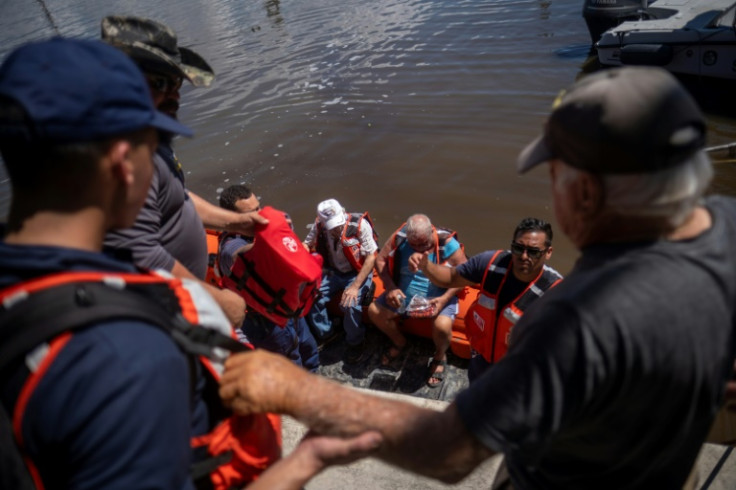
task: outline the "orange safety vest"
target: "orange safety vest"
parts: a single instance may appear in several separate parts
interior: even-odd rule
[[[208,459],[194,463],[190,473],[196,484],[220,490],[243,486],[252,481],[281,456],[281,419],[276,414],[235,415],[223,406],[217,395],[218,381],[224,368],[222,364],[229,353],[251,348],[235,340],[232,328],[221,313],[212,312],[210,298],[201,299],[201,286],[191,281],[173,279],[157,273],[59,272],[15,285],[0,291],[0,326],[17,325],[32,316],[33,322],[12,337],[12,343],[6,338],[0,348],[3,358],[0,363],[7,363],[21,355],[25,355],[42,343],[50,345],[38,369],[27,377],[19,393],[12,419],[14,436],[37,488],[43,488],[43,482],[34,463],[23,450],[21,427],[26,404],[45,373],[73,335],[73,329],[115,318],[126,318],[144,321],[168,331],[174,340],[188,355],[190,363],[199,362],[208,385],[203,394],[210,413],[222,414],[208,433],[196,435],[191,441],[192,449],[207,447]]]
[[[398,285],[398,270],[395,269],[395,256],[398,249],[407,239],[405,228],[407,227],[405,222],[399,229],[395,231],[391,237],[391,249],[388,255],[387,262],[388,271],[390,275]],[[436,263],[438,264],[444,254],[445,248],[448,242],[453,238],[457,239],[457,232],[446,228],[436,228],[432,226],[434,245],[433,251]],[[464,251],[464,247],[461,242],[460,249]],[[441,262],[441,264],[446,264],[447,260]]]
[[[468,309],[465,316],[466,332],[471,348],[480,354],[487,362],[492,363],[498,362],[507,352],[511,330],[531,303],[540,297],[548,290],[562,280],[562,276],[552,268],[545,265],[536,278],[528,284],[524,291],[512,301],[501,312],[497,311],[497,304],[499,293],[511,271],[511,251],[497,251],[491,258],[486,268],[477,300]]]
[[[363,213],[349,213],[349,218],[344,227],[340,239],[343,253],[353,268],[356,272],[360,271],[365,261],[365,256],[361,255],[362,245],[360,239],[360,229],[365,219],[371,227],[374,240],[378,241],[378,236],[368,212]],[[329,257],[327,231],[318,218],[313,225],[317,227],[316,240],[316,250],[326,261]]]

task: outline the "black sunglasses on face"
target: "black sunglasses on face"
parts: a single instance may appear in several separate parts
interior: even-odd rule
[[[511,252],[515,255],[522,256],[525,250],[528,257],[532,259],[536,259],[540,258],[543,254],[547,252],[548,248],[542,249],[537,248],[533,247],[527,247],[522,244],[520,244],[512,241],[511,246]]]
[[[164,75],[147,74],[146,77],[149,84],[156,91],[163,93],[167,93],[178,90],[181,88],[184,79],[181,77],[172,78]]]

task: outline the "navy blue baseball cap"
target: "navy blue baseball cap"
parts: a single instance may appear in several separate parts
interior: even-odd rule
[[[192,136],[192,131],[174,119],[156,110],[146,80],[137,65],[123,52],[101,41],[58,38],[30,43],[14,50],[0,66],[0,96],[6,97],[20,104],[27,114],[26,124],[31,126],[30,140],[54,143],[65,143],[93,141],[150,127],[172,134]]]
[[[706,139],[706,126],[704,117],[695,100],[672,74],[660,67],[629,66],[599,71],[578,81],[556,100],[542,135],[526,147],[517,160],[517,170],[522,173],[548,160],[559,158],[572,167],[598,174],[629,174],[657,172],[684,164],[691,156],[704,147]]]

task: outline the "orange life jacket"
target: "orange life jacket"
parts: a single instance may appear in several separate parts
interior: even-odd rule
[[[394,232],[390,239],[391,243],[391,249],[388,255],[387,264],[389,275],[393,278],[394,282],[398,284],[398,276],[399,272],[395,266],[395,257],[397,249],[407,240],[406,231],[406,222],[399,229]],[[433,225],[432,229],[434,245],[433,251],[435,263],[440,263],[441,258],[444,254],[445,248],[448,242],[453,238],[457,239],[457,232],[446,228],[435,228]],[[461,242],[460,249],[464,251],[464,247]],[[440,264],[446,264],[448,260],[444,260]]]
[[[531,303],[540,297],[548,290],[562,280],[562,276],[553,269],[545,265],[536,278],[514,299],[501,312],[497,311],[497,304],[499,293],[511,271],[511,251],[498,251],[491,257],[485,271],[478,299],[468,308],[465,317],[466,334],[469,340],[471,348],[480,354],[487,362],[492,363],[498,362],[507,352],[511,330]]]
[[[349,213],[349,218],[343,227],[340,241],[343,253],[353,268],[356,272],[360,271],[365,261],[365,256],[361,255],[362,247],[360,239],[360,229],[365,219],[371,227],[374,240],[378,241],[378,236],[368,212],[363,213]],[[323,258],[326,262],[329,256],[327,231],[318,218],[313,225],[317,227],[316,240],[316,250]]]
[[[156,273],[66,272],[38,278],[0,290],[0,327],[22,325],[18,333],[0,344],[0,366],[5,366],[44,343],[50,347],[35,371],[30,373],[20,390],[12,417],[14,437],[23,454],[27,466],[37,488],[44,488],[34,462],[24,453],[21,427],[26,405],[39,382],[74,333],[74,329],[113,319],[136,319],[164,329],[188,356],[190,363],[199,362],[209,387],[202,394],[211,414],[222,414],[209,433],[194,436],[191,441],[192,449],[206,447],[209,458],[194,464],[191,471],[192,477],[198,487],[220,490],[246,486],[281,456],[281,422],[279,416],[272,414],[238,416],[223,407],[217,395],[218,380],[223,369],[223,361],[230,353],[250,349],[234,339],[234,332],[221,312],[213,312],[211,299],[202,299],[201,286],[193,282],[165,277]]]

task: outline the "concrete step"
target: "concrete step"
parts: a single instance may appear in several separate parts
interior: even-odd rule
[[[450,485],[405,471],[373,458],[366,458],[345,466],[334,466],[319,474],[306,485],[306,490],[336,490],[359,489],[364,490],[395,489],[399,490],[480,489],[489,489],[503,457],[499,455],[488,460],[462,481],[454,485]],[[736,452],[732,446],[705,443],[696,463],[697,471],[697,482],[694,488],[701,490],[732,490],[736,488]],[[284,454],[289,454],[308,430],[302,424],[290,417],[283,417],[283,434]],[[447,406],[447,402],[400,394],[362,390],[376,396],[380,396],[403,401],[427,408],[442,410]]]

